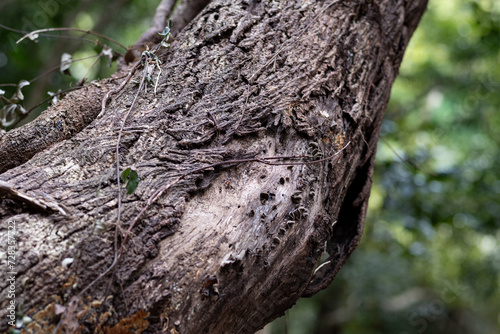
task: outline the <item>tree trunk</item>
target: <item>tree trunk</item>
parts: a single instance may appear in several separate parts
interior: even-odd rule
[[[265,1],[221,0],[211,2],[176,38],[169,48],[156,53],[162,62],[161,73],[156,69],[146,90],[130,81],[102,111],[100,106],[105,94],[127,79],[116,76],[74,92],[23,129],[11,131],[2,138],[4,172],[0,177],[2,229],[1,246],[7,251],[8,240],[17,245],[9,271],[15,280],[1,280],[1,318],[8,318],[11,301],[33,320],[27,327],[37,333],[54,331],[88,333],[98,324],[97,333],[253,333],[291,307],[300,297],[310,296],[327,286],[359,242],[369,195],[378,134],[386,104],[406,46],[424,10],[427,0],[321,1]],[[137,189],[130,195],[121,184],[121,216],[118,221],[118,191],[115,150],[121,125],[131,108],[119,145],[119,171],[135,165],[140,179]],[[144,74],[139,66],[134,78],[139,83]],[[329,259],[319,268],[319,262],[326,251]],[[15,299],[7,296],[15,286]],[[109,297],[101,309],[104,295]]]

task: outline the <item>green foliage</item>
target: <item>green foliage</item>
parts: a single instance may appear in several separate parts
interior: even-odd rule
[[[126,187],[128,194],[132,194],[134,192],[138,185],[139,181],[139,179],[137,171],[135,167],[130,167],[121,173],[121,179],[124,184],[126,181]]]
[[[158,4],[158,0],[131,0],[125,7],[122,1],[115,0],[104,2],[95,0],[85,1],[54,1],[27,2],[21,6],[16,2],[10,1],[0,4],[2,15],[1,24],[17,31],[13,31],[0,27],[0,89],[5,91],[4,97],[8,98],[14,94],[16,89],[15,85],[22,80],[27,80],[32,84],[23,89],[25,99],[19,105],[27,111],[46,99],[53,102],[48,92],[55,92],[76,86],[85,76],[88,82],[95,79],[109,77],[116,69],[116,63],[110,67],[109,54],[106,50],[106,44],[116,52],[122,53],[126,52],[115,44],[98,37],[76,32],[52,32],[40,35],[33,41],[27,39],[19,44],[15,42],[25,34],[35,30],[56,27],[69,27],[95,31],[112,38],[127,46],[132,45],[151,24],[152,14]],[[87,58],[87,59],[72,63],[68,70],[68,75],[62,75],[58,70],[63,52],[71,55],[73,60]],[[47,107],[48,103],[44,103],[27,116],[19,125],[25,124],[36,117]],[[96,58],[101,52],[105,55],[96,62]],[[0,107],[9,103],[2,99]],[[17,108],[15,112],[22,115],[21,109]],[[93,43],[83,42],[85,38]],[[6,84],[15,84],[12,86],[1,86]],[[57,70],[51,72],[52,67]]]

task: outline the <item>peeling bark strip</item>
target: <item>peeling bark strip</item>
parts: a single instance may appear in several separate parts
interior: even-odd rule
[[[80,132],[34,156],[31,160],[0,175],[9,192],[36,199],[45,197],[65,208],[66,216],[25,204],[17,197],[1,199],[0,209],[2,220],[1,247],[7,245],[7,223],[14,220],[17,228],[16,277],[16,303],[24,302],[24,312],[35,320],[27,327],[40,334],[59,328],[65,331],[87,333],[93,328],[108,286],[110,295],[101,315],[98,332],[117,330],[150,333],[252,333],[283,313],[302,296],[309,296],[327,286],[360,240],[369,193],[376,145],[383,113],[406,46],[425,7],[426,0],[402,1],[242,1],[224,0],[211,2],[161,56],[163,63],[157,96],[151,87],[141,93],[121,138],[120,155],[122,170],[136,165],[141,181],[131,196],[123,188],[122,227],[125,231],[155,192],[186,174],[147,209],[130,233],[113,277],[109,274],[87,290],[83,290],[110,267],[115,256],[114,231],[117,212],[117,192],[114,153],[118,129],[138,89],[132,82],[107,107],[103,115]],[[252,163],[226,164],[221,162],[248,158],[305,155],[319,163],[289,166]],[[0,317],[7,317],[7,281],[1,280]],[[315,270],[324,251],[328,252],[330,262]],[[321,160],[345,148],[335,159]],[[135,76],[139,82],[141,68]]]

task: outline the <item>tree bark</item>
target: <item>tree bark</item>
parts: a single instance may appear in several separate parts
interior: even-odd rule
[[[26,326],[37,334],[52,331],[89,333],[97,326],[97,332],[118,333],[252,333],[279,316],[302,296],[311,296],[328,285],[360,240],[370,190],[374,159],[381,120],[406,46],[425,8],[427,0],[321,1],[254,1],[214,0],[179,34],[169,48],[156,53],[163,62],[155,93],[156,70],[147,89],[138,92],[140,86],[130,81],[103,111],[99,107],[104,96],[126,79],[118,76],[69,94],[67,102],[49,111],[65,120],[60,126],[65,135],[45,146],[38,145],[32,152],[41,151],[26,162],[4,163],[6,171],[0,175],[2,245],[6,249],[9,240],[17,242],[14,265],[16,307],[24,303],[24,313],[35,320]],[[115,149],[121,124],[132,106],[119,146],[120,171],[135,165],[141,180],[132,195],[121,186],[121,220],[117,228],[118,196]],[[78,109],[91,109],[91,123],[71,131],[63,130],[78,120]],[[7,318],[10,300],[7,295],[11,282],[1,280],[1,318]],[[3,158],[16,154],[12,141]],[[22,141],[22,130],[15,135],[29,149],[31,140]],[[70,119],[60,115],[64,109],[74,111]],[[139,83],[143,74],[140,66],[134,78]],[[8,235],[8,226],[15,226],[17,234]],[[44,128],[39,137],[58,129]],[[323,265],[319,263],[325,251],[329,257]],[[101,307],[104,296],[109,295],[106,304]]]

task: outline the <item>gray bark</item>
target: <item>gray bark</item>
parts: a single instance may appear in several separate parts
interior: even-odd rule
[[[92,332],[106,291],[112,296],[103,307],[98,331],[111,328],[148,333],[252,333],[279,316],[302,296],[311,296],[328,285],[360,240],[369,194],[377,141],[382,117],[406,46],[426,6],[426,0],[330,1],[250,1],[220,0],[211,2],[176,38],[169,49],[158,52],[163,65],[155,96],[152,85],[139,94],[120,142],[120,170],[135,165],[141,181],[133,194],[128,195],[122,186],[121,224],[115,246],[115,233],[118,210],[115,149],[120,125],[132,104],[139,86],[130,82],[101,113],[100,104],[105,93],[117,87],[124,78],[115,77],[69,94],[66,101],[48,111],[38,122],[45,122],[52,117],[62,117],[60,142],[43,146],[35,143],[56,130],[48,126],[40,130],[39,137],[22,142],[22,129],[15,133],[23,147],[38,153],[22,165],[23,159],[2,166],[1,246],[7,245],[7,222],[14,222],[17,229],[15,263],[17,304],[24,301],[24,313],[36,320],[27,327],[41,333],[53,330]],[[92,109],[90,124],[64,131],[79,119],[78,113],[62,116],[64,110]],[[272,160],[286,165],[267,165],[256,158],[298,155],[307,157],[290,161]],[[1,280],[0,317],[6,319],[8,282]],[[4,153],[4,160],[16,152],[9,132],[2,141],[12,141]],[[322,253],[327,252],[329,262],[317,269]],[[148,205],[159,189],[167,189],[159,199]],[[75,259],[71,266],[61,266],[65,258]],[[122,243],[124,252],[112,266]],[[134,77],[140,82],[142,74],[140,67]],[[105,276],[91,285],[104,272]]]

